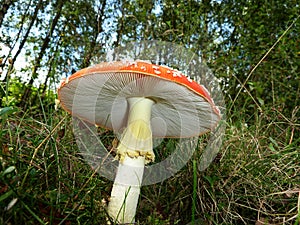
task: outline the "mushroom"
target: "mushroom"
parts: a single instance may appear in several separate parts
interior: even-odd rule
[[[144,167],[149,163],[154,162],[153,137],[168,137],[172,138],[193,137],[206,133],[213,129],[220,119],[220,111],[215,105],[207,90],[201,85],[177,70],[161,65],[156,65],[143,61],[117,61],[113,62],[105,62],[80,70],[63,81],[58,89],[58,97],[63,108],[74,116],[90,123],[110,129],[117,133],[121,134],[116,154],[119,164],[115,177],[108,208],[108,213],[116,223],[134,223],[137,205],[143,178]],[[160,118],[160,122],[155,122],[153,118]]]

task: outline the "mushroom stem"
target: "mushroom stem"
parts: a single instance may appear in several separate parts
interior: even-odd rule
[[[135,220],[136,209],[140,192],[144,169],[145,164],[154,160],[154,155],[152,147],[152,133],[150,125],[151,109],[154,102],[150,99],[142,97],[134,97],[128,99],[129,108],[128,123],[126,128],[123,133],[119,144],[117,148],[117,157],[119,160],[119,165],[114,183],[108,208],[109,215],[118,223],[133,223]]]

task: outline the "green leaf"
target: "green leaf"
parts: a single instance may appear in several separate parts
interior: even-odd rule
[[[269,139],[278,149],[279,146],[277,142],[271,137],[269,137]]]
[[[13,190],[9,190],[9,191],[0,196],[0,202],[6,199],[12,195],[13,194]]]
[[[15,166],[11,166],[7,168],[3,173],[3,175],[13,172],[15,170]]]
[[[12,107],[4,107],[6,108],[1,108],[0,111],[0,117],[11,114],[17,110]]]
[[[269,144],[269,148],[272,152],[276,152],[276,151],[272,143]]]
[[[264,104],[264,100],[262,98],[258,97],[257,98],[257,99],[260,105],[263,106]]]

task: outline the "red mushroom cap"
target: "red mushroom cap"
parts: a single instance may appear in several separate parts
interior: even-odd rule
[[[58,97],[63,108],[74,116],[97,125],[118,131],[126,126],[127,118],[127,98],[134,97],[144,97],[149,98],[155,101],[152,110],[152,117],[161,119],[163,121],[151,123],[153,136],[176,137],[187,137],[196,136],[209,131],[217,124],[220,119],[220,111],[215,105],[206,88],[194,81],[177,70],[163,65],[156,65],[143,61],[118,61],[114,62],[104,62],[78,71],[66,79],[63,79],[58,90]]]

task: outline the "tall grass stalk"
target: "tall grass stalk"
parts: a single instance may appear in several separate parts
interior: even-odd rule
[[[197,167],[196,160],[193,160],[193,188],[192,205],[192,225],[195,225],[195,221],[196,207],[197,188]]]

